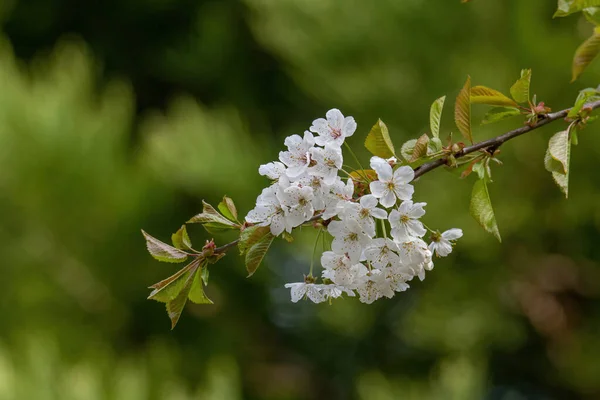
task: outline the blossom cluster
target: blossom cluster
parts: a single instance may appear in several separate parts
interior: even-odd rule
[[[414,177],[414,170],[409,166],[400,164],[395,158],[385,159],[375,156],[370,159],[370,166],[378,178],[370,181],[367,187],[355,185],[349,173],[343,169],[342,147],[346,138],[353,135],[357,127],[354,117],[345,117],[337,108],[326,112],[326,118],[317,118],[303,136],[293,135],[285,139],[286,151],[279,152],[279,160],[260,166],[259,173],[274,182],[258,196],[255,208],[246,215],[247,223],[270,227],[271,234],[278,236],[285,231],[290,233],[295,227],[318,220],[332,237],[331,249],[322,253],[321,260],[321,284],[310,272],[303,281],[284,285],[291,290],[291,298],[294,303],[305,297],[316,303],[346,295],[359,297],[361,302],[370,303],[382,297],[390,297],[409,288],[408,282],[417,277],[423,280],[426,272],[433,268],[432,255],[446,256],[451,252],[454,241],[462,236],[461,229],[451,229],[443,233],[431,230],[429,245],[423,240],[429,229],[419,220],[425,213],[426,203],[412,201],[415,188],[410,184]],[[356,171],[356,176],[369,177],[364,171]],[[349,176],[342,178],[339,174],[340,170]]]

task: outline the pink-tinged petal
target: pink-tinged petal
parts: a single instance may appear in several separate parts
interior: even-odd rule
[[[369,187],[371,192],[376,198],[380,198],[384,196],[387,192],[389,192],[388,186],[383,182],[379,181],[374,181],[370,183]]]
[[[460,238],[464,235],[463,234],[462,230],[457,228],[453,228],[451,229],[446,231],[442,233],[441,237],[447,240],[455,240]]]
[[[378,203],[378,202],[377,198],[373,195],[364,195],[360,200],[360,205],[364,208],[370,209],[376,207]]]
[[[344,117],[340,110],[335,108],[328,111],[327,110],[326,117],[327,121],[331,127],[332,128],[341,130],[344,121]]]
[[[427,232],[423,225],[420,221],[416,220],[408,220],[410,221],[406,222],[407,227],[411,233],[411,234],[415,236],[420,237],[424,236]]]
[[[397,184],[405,184],[411,182],[414,178],[414,171],[411,167],[407,166],[402,166],[395,170],[394,172],[394,182]]]
[[[420,218],[421,217],[426,213],[423,207],[426,206],[426,203],[414,203],[412,208],[409,211],[407,215],[411,218],[416,219]]]
[[[373,208],[370,213],[371,216],[378,219],[386,219],[388,216],[386,211],[380,208]]]
[[[390,190],[388,190],[383,196],[380,200],[380,204],[385,207],[388,208],[393,206],[396,202],[396,195]]]
[[[357,126],[357,124],[354,119],[353,117],[346,117],[344,120],[343,124],[343,128],[342,132],[345,137],[348,137],[353,135],[356,130]]]
[[[316,133],[321,136],[327,136],[329,132],[329,125],[326,119],[322,118],[318,119],[314,120],[310,128],[309,127],[310,131]],[[319,138],[315,138],[316,141]]]
[[[414,192],[414,188],[412,185],[406,184],[404,185],[396,185],[394,191],[397,197],[402,200],[410,200],[412,197]]]

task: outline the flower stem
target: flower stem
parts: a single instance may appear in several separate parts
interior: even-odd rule
[[[314,264],[314,259],[319,241],[320,236],[323,228],[320,228],[316,237],[310,264],[309,276],[314,276],[312,275]]]
[[[368,177],[366,174],[364,168],[360,162],[358,158],[351,148],[348,144],[347,142],[344,142],[345,147],[346,147],[354,159],[357,163],[361,171],[361,174],[367,184],[369,181]]]
[[[385,220],[383,219],[379,220],[381,221],[381,226],[384,238],[388,239],[387,238],[387,231],[385,223]]]

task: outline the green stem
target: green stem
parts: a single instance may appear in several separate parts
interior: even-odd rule
[[[385,220],[383,219],[379,220],[381,221],[381,226],[384,238],[388,239],[387,238],[387,231],[385,223]]]
[[[370,182],[367,175],[363,172],[365,171],[364,168],[360,162],[358,158],[346,141],[344,144],[354,159],[357,163],[361,171],[361,174],[367,183]]]
[[[322,232],[322,228],[320,228],[317,235],[315,242],[311,259],[310,269],[309,272],[309,276],[314,276],[312,275],[314,264],[314,258],[316,253],[317,245],[318,245],[320,236]]]

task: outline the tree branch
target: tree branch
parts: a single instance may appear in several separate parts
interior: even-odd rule
[[[544,118],[540,120],[533,126],[528,125],[508,132],[498,136],[466,147],[453,155],[457,159],[463,157],[471,153],[484,149],[497,148],[507,141],[526,133],[534,130],[560,119],[565,118],[570,110],[570,108],[558,112],[546,114]],[[426,163],[414,169],[415,175],[414,180],[425,174],[439,167],[447,164],[448,158],[445,157]],[[213,253],[223,253],[227,251],[238,244],[239,238],[215,249]],[[583,108],[588,108],[595,109],[600,107],[600,100],[586,104]],[[310,221],[318,220],[322,214],[317,214]]]
[[[503,143],[516,137],[544,126],[559,119],[565,118],[570,110],[571,108],[548,114],[536,124],[532,126],[524,126],[493,138],[466,147],[453,155],[457,159],[463,157],[468,154],[484,149],[497,148],[503,144]],[[439,167],[447,164],[448,158],[444,157],[439,159],[426,163],[414,169],[415,173],[415,179]],[[594,109],[600,107],[600,100],[585,105],[584,107]]]

